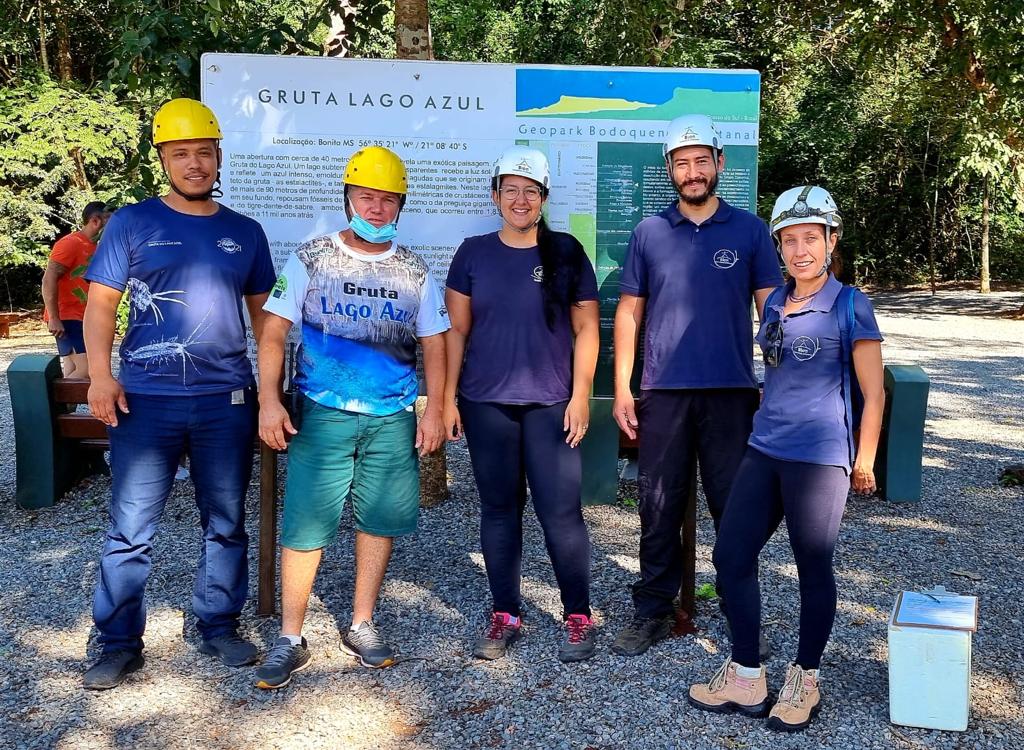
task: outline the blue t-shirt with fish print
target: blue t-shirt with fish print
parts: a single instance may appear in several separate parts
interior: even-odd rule
[[[221,205],[212,216],[184,214],[171,208],[159,198],[153,198],[119,209],[107,223],[85,279],[127,293],[128,326],[120,348],[120,380],[127,393],[169,396],[228,392],[252,385],[254,378],[249,358],[242,297],[269,292],[274,283],[274,270],[266,235],[258,222]]]
[[[307,241],[290,255],[263,309],[301,325],[301,343],[294,384],[304,395],[324,406],[371,416],[386,416],[411,406],[417,397],[416,358],[416,339],[442,333],[450,327],[439,288],[423,259],[403,246],[393,245],[382,253],[366,254],[350,248],[337,233]]]

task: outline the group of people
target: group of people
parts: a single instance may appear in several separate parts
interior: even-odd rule
[[[487,624],[472,650],[481,659],[500,659],[522,634],[522,518],[529,498],[538,517],[561,595],[564,629],[557,658],[572,663],[593,656],[597,639],[590,604],[590,540],[581,508],[581,443],[589,428],[589,400],[599,346],[598,290],[593,266],[575,237],[549,228],[542,213],[552,184],[545,154],[524,146],[507,147],[494,163],[489,193],[502,222],[496,232],[464,239],[451,262],[443,295],[422,258],[397,242],[399,218],[410,189],[399,156],[377,145],[353,153],[342,176],[348,227],[300,244],[277,277],[260,224],[217,203],[222,136],[214,113],[196,100],[178,99],[163,105],[153,120],[153,138],[171,189],[166,195],[122,208],[111,218],[89,268],[84,328],[92,413],[109,426],[113,480],[110,516],[93,606],[101,653],[83,679],[90,689],[112,688],[143,665],[144,597],[155,531],[182,452],[189,454],[204,539],[192,599],[202,651],[232,666],[255,664],[261,655],[237,630],[247,591],[247,541],[243,512],[255,434],[289,456],[281,533],[282,630],[256,671],[257,688],[280,689],[311,661],[302,623],[323,550],[335,539],[344,504],[350,501],[356,529],[352,621],[341,637],[342,649],[367,667],[389,667],[397,656],[372,618],[395,538],[415,532],[419,507],[418,458],[465,434],[480,498],[480,540],[492,601]],[[805,727],[820,707],[819,666],[837,606],[832,556],[848,491],[870,492],[882,411],[881,339],[868,298],[837,281],[841,214],[825,189],[806,185],[781,194],[769,225],[715,193],[725,160],[721,135],[710,118],[689,114],[669,124],[664,163],[679,200],[638,224],[628,245],[615,321],[615,421],[639,443],[640,575],[633,588],[634,617],[614,636],[613,653],[639,656],[670,633],[685,555],[679,539],[694,455],[717,533],[713,564],[733,646],[731,655],[709,681],[690,687],[689,701],[701,709],[765,717],[771,727],[791,731]],[[768,696],[761,639],[757,555],[784,518],[800,576],[800,644],[775,703]],[[290,412],[281,401],[286,341],[293,325],[302,337],[293,382],[299,400]],[[116,380],[109,368],[117,304],[127,290],[130,312]],[[756,339],[765,361],[764,397],[760,403],[753,365],[752,303],[760,321]],[[245,310],[258,344],[258,389],[246,353]],[[427,406],[417,421],[416,348],[421,349]],[[641,329],[644,361],[639,400],[629,390]]]

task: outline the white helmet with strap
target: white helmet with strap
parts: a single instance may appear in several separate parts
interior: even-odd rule
[[[784,228],[801,224],[819,224],[825,226],[826,246],[826,259],[819,275],[826,273],[831,264],[831,245],[829,241],[830,235],[834,233],[837,239],[841,238],[843,230],[843,222],[836,203],[828,191],[818,186],[807,185],[795,187],[785,191],[777,198],[772,212],[770,226],[771,232],[777,243],[780,241],[779,232]]]
[[[664,155],[667,160],[671,153],[678,148],[689,146],[706,146],[712,149],[713,153],[716,158],[722,150],[724,145],[721,133],[712,120],[704,115],[692,114],[678,117],[672,120],[668,126],[666,139],[663,148]]]
[[[492,175],[495,190],[498,185],[498,178],[507,175],[516,175],[526,177],[540,184],[546,193],[550,186],[550,170],[547,158],[543,152],[529,147],[516,145],[505,149],[496,161],[492,171]]]

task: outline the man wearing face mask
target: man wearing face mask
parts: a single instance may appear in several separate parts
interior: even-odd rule
[[[716,531],[749,435],[759,396],[753,370],[751,304],[754,300],[760,317],[767,294],[782,281],[773,241],[765,223],[753,214],[732,206],[715,194],[725,162],[722,137],[714,123],[704,115],[685,115],[670,122],[664,147],[667,172],[680,198],[660,213],[641,221],[631,236],[620,284],[621,296],[615,319],[615,419],[625,433],[639,442],[640,579],[633,585],[634,618],[616,637],[612,650],[626,656],[639,655],[671,631],[674,598],[679,590],[685,556],[679,536],[686,509],[692,455],[696,454],[704,490]],[[635,406],[630,386],[640,324],[646,319],[641,397]]]
[[[256,675],[257,688],[279,689],[310,662],[310,652],[300,631],[323,548],[334,541],[345,500],[351,498],[355,523],[355,577],[352,624],[343,635],[340,647],[366,667],[381,668],[395,664],[395,654],[373,622],[373,613],[396,537],[416,531],[419,502],[417,450],[421,456],[436,450],[444,443],[442,408],[445,367],[444,333],[449,327],[442,296],[424,260],[394,241],[407,190],[406,169],[397,155],[385,148],[373,145],[356,152],[348,162],[343,180],[349,228],[305,242],[289,257],[265,307],[270,314],[259,342],[260,400],[260,436],[272,447],[290,453],[281,532],[282,632]],[[301,325],[301,346],[295,385],[301,396],[297,425],[293,425],[280,401],[285,339],[293,324]],[[418,426],[413,407],[417,397],[416,344],[422,347],[427,393],[426,411]]]
[[[244,524],[244,502],[251,474],[257,403],[252,368],[248,358],[243,301],[257,334],[264,316],[261,309],[275,280],[266,234],[257,222],[217,203],[222,134],[214,113],[199,101],[177,98],[163,105],[153,119],[153,140],[171,188],[166,195],[121,208],[108,223],[86,275],[89,285],[84,331],[90,379],[89,405],[93,415],[108,425],[112,487],[109,530],[103,548],[93,610],[102,653],[83,678],[86,689],[110,689],[143,665],[144,591],[151,565],[154,536],[183,451],[188,454],[203,535],[191,605],[201,640],[199,650],[235,667],[256,662],[257,648],[238,634],[239,617],[247,597],[247,536]],[[117,307],[125,292],[129,301],[128,327],[121,345],[119,377],[113,378],[110,361]]]

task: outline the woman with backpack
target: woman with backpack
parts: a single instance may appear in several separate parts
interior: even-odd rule
[[[829,192],[813,185],[789,189],[779,196],[772,213],[771,228],[790,279],[769,295],[757,337],[765,362],[764,396],[724,513],[712,558],[728,610],[733,643],[731,656],[707,683],[690,686],[689,703],[704,710],[768,718],[768,727],[789,732],[805,728],[820,710],[819,663],[833,626],[837,597],[832,558],[849,489],[868,494],[876,489],[873,468],[884,406],[881,336],[868,297],[836,280],[840,262],[835,251],[844,224]],[[789,668],[774,706],[768,698],[766,672],[757,655],[761,604],[758,580],[758,557],[761,549],[784,518],[798,572],[800,596],[798,652]]]
[[[464,427],[481,503],[481,545],[493,602],[490,622],[472,650],[476,658],[499,659],[521,632],[522,522],[528,484],[561,594],[565,632],[557,657],[565,663],[592,657],[595,647],[589,597],[591,545],[581,509],[582,466],[579,446],[589,424],[589,397],[598,354],[599,334],[598,292],[594,269],[581,244],[570,234],[549,230],[541,213],[551,185],[547,157],[536,149],[514,145],[503,152],[492,171],[491,196],[503,222],[500,231],[465,239],[454,256],[447,279],[446,303],[452,327],[447,335],[448,359],[444,417],[448,439],[458,439]]]

